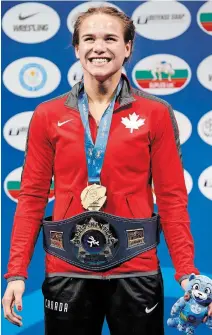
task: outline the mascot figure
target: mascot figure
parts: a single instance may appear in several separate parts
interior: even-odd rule
[[[171,318],[168,319],[167,323],[169,327],[174,327],[188,335],[193,335],[195,332],[195,328],[204,321],[206,320],[205,325],[209,327],[212,331],[212,317],[207,317],[208,313],[208,307],[212,300],[212,280],[205,276],[201,275],[197,275],[191,274],[189,278],[188,284],[186,288],[186,292],[185,296],[180,298],[173,306],[171,310]]]

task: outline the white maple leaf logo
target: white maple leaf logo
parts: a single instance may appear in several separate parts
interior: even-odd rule
[[[135,112],[133,114],[129,114],[129,118],[127,117],[122,117],[122,119],[121,123],[123,123],[126,127],[130,129],[130,133],[133,133],[134,128],[135,129],[139,129],[140,126],[144,125],[145,119],[137,119],[139,118],[139,114],[138,116]]]

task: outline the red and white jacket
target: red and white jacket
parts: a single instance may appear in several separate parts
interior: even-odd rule
[[[127,79],[124,75],[123,86],[115,105],[101,176],[101,184],[107,188],[107,202],[103,211],[112,214],[129,218],[146,218],[151,217],[153,210],[152,178],[163,231],[176,272],[175,278],[179,280],[186,275],[192,273],[199,273],[194,264],[194,248],[187,209],[187,196],[181,159],[178,129],[171,106],[164,101],[142,91],[131,88]],[[61,220],[80,213],[84,211],[80,199],[81,192],[87,185],[88,177],[84,144],[84,130],[77,103],[80,84],[76,84],[70,92],[39,105],[34,113],[30,124],[20,194],[13,225],[9,264],[5,278],[20,276],[27,278],[27,270],[41,225],[48,197],[52,176],[54,176],[55,202],[53,212],[53,220]],[[84,270],[68,263],[50,254],[46,254],[46,274],[50,276],[63,274],[69,276],[73,275],[87,277],[97,275],[101,278],[121,276],[131,273],[153,274],[159,270],[159,263],[155,248],[139,255],[115,268],[100,273]],[[90,129],[94,142],[98,129],[94,118],[89,114]],[[121,118],[131,119],[133,114],[136,119],[131,128],[127,128]],[[143,124],[136,128],[136,123],[138,119],[143,119]]]

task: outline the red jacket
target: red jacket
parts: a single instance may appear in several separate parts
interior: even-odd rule
[[[194,266],[194,249],[187,209],[187,192],[185,187],[184,176],[180,156],[178,129],[171,106],[162,100],[139,90],[131,89],[128,80],[124,77],[123,88],[115,104],[107,147],[101,177],[101,182],[107,189],[107,202],[103,211],[116,215],[131,218],[150,218],[153,211],[153,198],[151,185],[152,177],[163,231],[176,272],[175,278],[179,280],[182,276],[193,272],[199,274],[198,270]],[[54,174],[55,200],[53,214],[53,220],[60,220],[75,215],[84,211],[80,199],[81,192],[87,185],[88,178],[84,145],[84,131],[77,105],[77,99],[79,88],[77,83],[70,92],[38,106],[33,115],[30,125],[20,193],[13,225],[10,256],[6,278],[14,276],[23,276],[27,278],[27,271],[46,206],[52,177]],[[99,274],[104,277],[121,273],[138,272],[153,272],[159,269],[159,264],[156,253],[156,249],[152,249],[124,263],[113,269]],[[97,274],[73,266],[50,254],[46,254],[46,273],[69,273]],[[97,134],[97,128],[95,120],[90,114],[89,119],[92,137],[94,142]],[[128,125],[133,128],[127,128],[123,122],[123,118],[131,119],[134,112],[135,120]],[[140,119],[144,121],[138,123]]]

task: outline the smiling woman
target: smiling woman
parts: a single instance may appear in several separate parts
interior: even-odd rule
[[[5,277],[9,282],[3,300],[5,318],[17,325],[22,325],[21,317],[14,312],[14,305],[21,311],[25,277],[42,221],[44,236],[44,248],[46,252],[46,276],[42,288],[45,304],[45,335],[68,334],[71,330],[74,335],[100,335],[105,316],[112,335],[139,335],[164,334],[163,317],[163,284],[157,252],[158,236],[162,227],[176,271],[176,279],[184,286],[190,273],[199,273],[194,264],[193,242],[189,227],[189,219],[187,211],[187,196],[181,159],[178,129],[172,108],[168,103],[151,95],[132,88],[127,77],[121,73],[123,64],[128,60],[132,52],[135,30],[132,20],[122,12],[110,7],[98,7],[81,14],[75,23],[73,37],[75,53],[83,68],[83,79],[73,87],[70,92],[39,105],[33,115],[30,125],[21,185],[12,234],[10,259]],[[43,220],[52,176],[54,177],[55,200],[53,216]],[[153,212],[152,179],[157,200],[159,215]]]
[[[131,54],[135,31],[132,21],[123,13],[111,7],[100,7],[98,8],[91,8],[83,15],[79,16],[75,24],[75,29],[73,35],[73,41],[72,43],[75,48],[76,57],[79,58],[83,68],[85,89],[88,95],[89,106],[91,114],[99,124],[101,117],[109,103],[115,88],[120,78],[123,64],[127,61]]]
[[[104,32],[107,38],[112,40],[116,38],[120,38],[124,40],[125,44],[130,42],[131,46],[130,51],[130,55],[123,60],[126,62],[132,53],[135,33],[135,27],[132,20],[128,17],[122,12],[112,7],[98,7],[96,8],[90,8],[87,12],[80,15],[75,23],[72,44],[75,47],[79,45],[80,33],[82,29],[82,24],[87,18],[91,18],[91,16],[100,14],[100,21],[102,17],[106,15],[107,21]],[[118,36],[116,29],[114,32],[114,28],[116,28],[116,24],[112,28],[112,24],[111,20],[114,22],[119,22],[118,27],[119,25],[119,30]],[[92,20],[89,25],[89,29],[95,26],[94,19],[93,23]],[[111,32],[106,29],[111,29]],[[101,31],[103,27],[101,24]],[[122,35],[119,35],[120,31]]]

